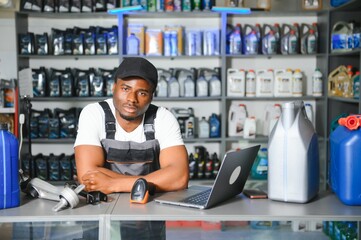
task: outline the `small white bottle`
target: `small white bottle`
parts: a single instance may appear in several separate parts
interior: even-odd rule
[[[209,81],[209,95],[213,97],[217,96],[221,96],[221,82],[217,75],[214,74],[210,80]]]
[[[204,116],[203,116],[201,120],[200,119],[198,126],[199,124],[198,129],[198,137],[201,138],[209,138],[210,128],[209,122],[208,122]]]
[[[131,33],[127,38],[127,54],[130,55],[138,55],[139,53],[139,40],[134,33]]]
[[[254,116],[246,118],[244,125],[243,137],[246,139],[254,139],[256,136],[256,120]]]
[[[179,97],[180,95],[180,88],[179,83],[176,77],[172,76],[169,81],[168,86],[168,97]]]
[[[196,96],[199,97],[207,97],[208,95],[208,82],[205,78],[204,76],[200,76],[197,80],[196,85]]]
[[[188,75],[186,79],[184,81],[184,97],[194,97],[195,95],[195,85],[194,81],[190,75]]]
[[[159,81],[158,84],[156,91],[156,96],[159,97],[167,97],[168,91],[168,83],[165,77],[163,76],[161,76]]]
[[[323,81],[322,76],[323,78],[321,71],[317,68],[316,68],[312,76],[312,95],[315,96],[322,96],[323,94]]]
[[[292,96],[297,97],[299,97],[303,95],[303,75],[300,69],[296,69],[294,72],[292,80]]]
[[[246,76],[246,92],[245,90],[246,97],[252,97],[256,96],[256,75],[254,71],[255,70],[250,69],[247,73]]]

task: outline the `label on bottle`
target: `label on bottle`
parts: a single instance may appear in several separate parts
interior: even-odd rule
[[[347,34],[332,34],[332,50],[334,50],[347,49]]]
[[[323,90],[322,76],[320,75],[314,75],[312,78],[312,92],[313,96],[322,96]]]
[[[254,73],[250,74],[251,73],[247,73],[246,80],[246,95],[247,97],[251,96],[255,96],[256,94],[256,78]]]

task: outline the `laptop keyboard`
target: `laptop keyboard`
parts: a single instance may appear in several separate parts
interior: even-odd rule
[[[209,189],[191,196],[186,198],[181,201],[182,202],[195,205],[204,205],[206,204],[212,189],[211,188]]]

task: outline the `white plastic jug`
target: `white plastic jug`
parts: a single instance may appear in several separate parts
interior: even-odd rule
[[[242,69],[237,69],[231,68],[227,70],[227,96],[233,96],[244,97],[245,95],[245,71]]]
[[[256,96],[259,97],[271,97],[273,96],[274,80],[274,74],[272,69],[264,70],[266,69],[260,69],[262,70],[258,70],[256,74]]]
[[[282,97],[287,97],[292,96],[292,80],[293,74],[291,69],[279,69],[275,70],[274,92],[274,96],[277,97],[284,96]]]
[[[306,116],[305,108],[303,101],[298,101],[294,102],[289,102],[282,104],[282,112],[281,117],[272,131],[269,138],[268,147],[268,158],[269,162],[268,177],[268,197],[273,200],[289,202],[305,203],[315,197],[319,189],[319,161],[318,142],[317,135],[311,122]]]
[[[229,124],[228,125],[228,136],[243,136],[244,126],[247,115],[246,105],[237,103],[236,102],[232,102],[229,110],[228,119]]]

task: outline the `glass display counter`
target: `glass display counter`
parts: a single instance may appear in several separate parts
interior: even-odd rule
[[[279,202],[266,199],[249,199],[242,194],[213,208],[206,210],[202,210],[158,204],[152,201],[146,204],[130,204],[128,193],[114,194],[109,196],[110,201],[94,205],[86,204],[84,199],[73,209],[67,209],[54,213],[51,208],[57,203],[52,201],[43,199],[28,199],[24,196],[20,207],[0,210],[0,232],[1,239],[13,239],[17,236],[27,236],[34,239],[84,239],[82,233],[83,231],[96,239],[120,239],[120,227],[124,221],[166,221],[166,233],[169,240],[174,238],[170,236],[181,236],[193,232],[194,236],[206,236],[211,233],[215,236],[219,234],[236,234],[240,236],[246,233],[250,236],[257,236],[260,232],[251,227],[249,223],[262,221],[267,222],[279,222],[280,224],[261,233],[276,234],[285,234],[285,229],[292,232],[291,236],[295,238],[304,236],[303,230],[299,228],[303,223],[312,222],[320,223],[324,221],[339,222],[348,221],[361,222],[361,206],[348,206],[341,203],[334,194],[327,192],[320,192],[316,198],[308,203],[303,204]],[[316,235],[315,239],[321,239],[326,236],[319,227],[315,225],[316,232],[309,235]]]

